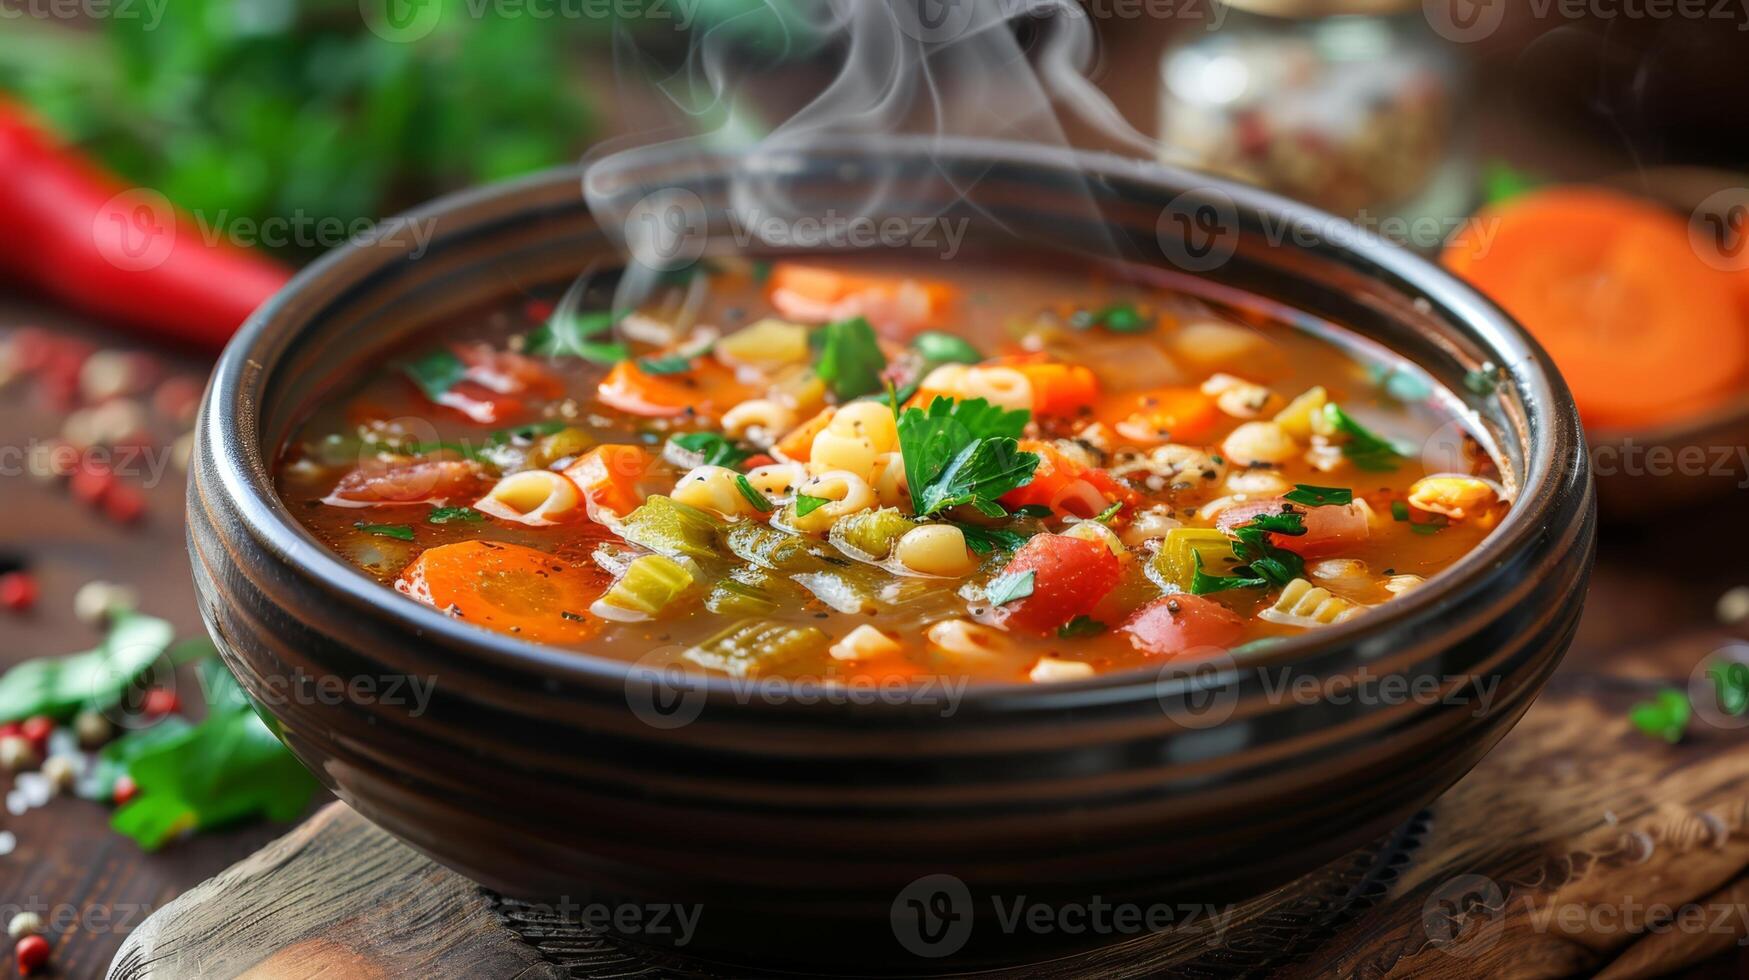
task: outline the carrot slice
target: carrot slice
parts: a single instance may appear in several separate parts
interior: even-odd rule
[[[1118,401],[1113,409],[1106,413],[1105,420],[1115,426],[1120,436],[1148,442],[1198,443],[1210,436],[1221,420],[1221,413],[1215,401],[1196,388],[1168,387],[1153,390]]]
[[[650,469],[651,457],[639,446],[610,444],[596,447],[580,458],[564,471],[564,475],[572,480],[594,505],[623,517],[642,504],[647,496],[639,485]]]
[[[1089,410],[1098,399],[1100,392],[1098,380],[1092,371],[1082,366],[1025,357],[999,360],[995,363],[1014,368],[1029,380],[1033,395],[1033,412],[1036,417],[1073,418]]]
[[[792,461],[805,463],[810,461],[812,443],[819,434],[826,429],[837,411],[836,407],[828,406],[811,418],[797,426],[775,444],[774,449],[785,458]]]
[[[600,622],[586,613],[601,591],[598,575],[531,548],[494,542],[469,541],[432,548],[422,553],[401,575],[395,586],[399,592],[471,623],[539,643],[574,643],[591,636]]]
[[[771,302],[782,315],[801,322],[823,322],[861,316],[887,332],[906,332],[940,321],[958,301],[960,291],[951,283],[894,276],[853,275],[828,268],[782,261],[774,266],[767,283]]]
[[[601,402],[609,407],[629,414],[647,417],[674,417],[687,414],[712,417],[749,396],[752,390],[736,381],[729,369],[709,360],[699,360],[695,367],[683,374],[655,375],[641,369],[635,360],[619,362],[598,385],[597,394]]]
[[[1728,275],[1705,264],[1692,246],[1685,221],[1661,207],[1604,189],[1573,187],[1530,192],[1483,211],[1472,224],[1476,231],[1451,242],[1443,261],[1517,318],[1548,350],[1571,387],[1587,424],[1616,429],[1661,424],[1706,411],[1735,393],[1749,363],[1749,332]]]

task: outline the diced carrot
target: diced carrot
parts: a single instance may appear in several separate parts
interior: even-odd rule
[[[750,395],[750,389],[738,382],[729,370],[710,360],[700,359],[691,371],[674,375],[654,375],[641,369],[635,360],[622,361],[598,384],[598,398],[608,407],[630,414],[648,417],[673,417],[685,414],[714,417]]]
[[[924,669],[901,655],[895,655],[858,663],[849,676],[854,679],[866,683],[896,683],[910,680],[924,673]]]
[[[1729,275],[1706,264],[1692,243],[1685,220],[1660,206],[1601,188],[1558,187],[1517,196],[1477,215],[1472,224],[1493,234],[1462,234],[1448,246],[1442,261],[1504,307],[1542,342],[1567,380],[1587,424],[1617,429],[1656,425],[1700,413],[1735,394],[1749,365],[1749,330]]]
[[[829,406],[785,435],[775,444],[774,449],[785,458],[795,462],[809,462],[811,454],[811,448],[816,436],[827,428],[836,412],[836,408]]]
[[[1073,418],[1091,409],[1099,397],[1099,384],[1092,371],[1082,366],[1058,363],[1025,363],[1013,365],[1030,381],[1033,394],[1033,412],[1036,417]]]
[[[639,446],[610,444],[596,447],[563,471],[596,506],[623,517],[641,505],[647,496],[639,486],[651,466],[651,457]]]
[[[779,313],[793,320],[816,323],[862,316],[885,332],[908,332],[940,321],[958,303],[959,291],[953,284],[939,281],[849,274],[822,267],[782,261],[774,266],[768,281],[769,298]]]
[[[1199,443],[1211,435],[1222,417],[1216,401],[1195,388],[1181,387],[1165,387],[1120,400],[1115,407],[1104,413],[1106,421],[1113,424],[1120,436],[1137,440],[1139,433],[1145,433],[1149,442]]]
[[[575,566],[533,548],[487,541],[468,541],[425,550],[401,575],[395,586],[398,591],[465,621],[537,643],[574,643],[590,637],[601,623],[586,613],[601,590],[604,577],[591,569]]]

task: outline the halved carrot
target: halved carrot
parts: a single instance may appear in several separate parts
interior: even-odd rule
[[[1102,414],[1103,419],[1113,425],[1120,436],[1142,442],[1199,443],[1211,435],[1221,419],[1221,413],[1215,401],[1195,387],[1165,387],[1116,400]]]
[[[1027,377],[1033,391],[1033,411],[1036,417],[1074,418],[1092,408],[1099,396],[1099,384],[1093,372],[1083,366],[1051,362],[1016,363],[1013,367]]]
[[[889,332],[907,332],[940,321],[958,301],[959,289],[950,283],[897,276],[854,275],[823,267],[782,261],[774,266],[767,283],[770,300],[781,314],[795,321],[820,323],[863,315],[876,327]]]
[[[623,517],[641,505],[647,496],[639,486],[651,467],[651,456],[638,446],[609,444],[595,447],[563,471],[595,505]]]
[[[1615,429],[1654,425],[1697,414],[1733,395],[1749,366],[1749,330],[1728,275],[1704,263],[1691,242],[1685,221],[1660,206],[1600,188],[1568,187],[1529,192],[1480,213],[1472,222],[1473,232],[1455,238],[1443,256],[1445,264],[1503,306],[1543,343],[1568,382],[1587,424]]]
[[[467,622],[539,643],[573,643],[587,638],[598,629],[600,622],[586,613],[601,591],[600,576],[588,569],[573,566],[535,549],[516,545],[482,541],[469,541],[427,549],[403,572],[395,585],[398,591]]]

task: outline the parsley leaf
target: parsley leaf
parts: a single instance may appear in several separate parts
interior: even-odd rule
[[[1232,549],[1238,566],[1233,576],[1215,576],[1204,572],[1200,553],[1192,553],[1195,560],[1191,589],[1193,594],[1201,595],[1237,589],[1281,587],[1304,575],[1304,561],[1298,554],[1276,546],[1270,540],[1271,535],[1301,536],[1307,533],[1301,513],[1290,510],[1279,513],[1261,515],[1231,531],[1234,538]]]
[[[368,534],[405,541],[414,541],[415,533],[410,525],[392,525],[358,522],[353,526],[358,530]]]
[[[1341,451],[1357,468],[1368,471],[1379,472],[1394,470],[1406,460],[1406,454],[1390,441],[1366,428],[1352,418],[1337,403],[1328,403],[1324,408],[1327,421],[1336,431],[1347,437],[1341,446]]]
[[[437,350],[400,365],[402,371],[421,391],[431,402],[439,402],[445,394],[466,376],[467,369],[456,355],[448,350]]]
[[[129,686],[170,648],[174,634],[169,622],[134,612],[114,613],[107,636],[95,649],[71,656],[47,657],[22,661],[9,668],[0,679],[0,721],[19,721],[37,714],[61,719],[71,718],[81,708],[104,710],[120,701]]]
[[[1079,615],[1057,630],[1058,638],[1069,639],[1098,636],[1107,631],[1109,627],[1104,623],[1095,620],[1085,615]]]
[[[841,402],[881,391],[883,387],[882,374],[888,363],[878,344],[874,330],[864,318],[858,318],[830,323],[823,328],[820,356],[816,366],[816,375],[828,385]]]
[[[1121,500],[1115,502],[1099,514],[1094,517],[1094,521],[1101,524],[1108,525],[1114,520],[1123,509],[1124,504]]]
[[[1146,330],[1151,324],[1133,303],[1124,302],[1111,305],[1096,311],[1080,310],[1071,316],[1070,323],[1075,329],[1086,329],[1098,326],[1117,333],[1134,333]]]
[[[736,475],[736,486],[743,497],[758,511],[764,513],[773,511],[775,507],[770,500],[754,487],[745,475]]]
[[[625,344],[609,340],[593,339],[610,330],[622,315],[606,311],[597,311],[554,318],[525,337],[524,349],[530,354],[550,357],[573,356],[593,363],[613,365],[632,356]]]
[[[1018,439],[1031,415],[1025,410],[1008,411],[980,399],[961,401],[937,397],[927,409],[909,408],[898,419],[899,439],[914,509],[920,518],[956,506],[969,504],[992,516],[1005,515],[996,498],[1029,482],[1040,461],[1038,455],[1018,450]]]
[[[1007,528],[992,528],[966,524],[955,524],[961,530],[967,545],[975,555],[984,556],[997,551],[1015,551],[1024,545],[1034,534]]]
[[[1692,708],[1686,696],[1672,687],[1658,691],[1653,700],[1636,704],[1630,711],[1630,721],[1638,730],[1647,735],[1674,744],[1681,740],[1692,713]]]
[[[671,375],[685,373],[691,370],[698,354],[678,354],[640,358],[637,362],[637,367],[646,374],[657,376]]]
[[[831,502],[830,499],[803,494],[799,494],[794,498],[796,516],[804,517]]]
[[[675,435],[670,441],[684,450],[702,455],[702,465],[709,465],[736,468],[752,455],[741,449],[725,436],[715,432],[701,431]]]
[[[485,515],[470,507],[444,507],[435,509],[427,516],[427,522],[436,525],[441,525],[460,522],[475,523],[486,520]]]
[[[1034,591],[1036,572],[1030,570],[1016,574],[1004,575],[992,580],[986,588],[986,598],[995,606],[1001,606],[1031,596]]]
[[[1296,484],[1293,490],[1283,495],[1284,499],[1310,507],[1347,505],[1353,502],[1353,490],[1342,488],[1332,488],[1301,484]]]

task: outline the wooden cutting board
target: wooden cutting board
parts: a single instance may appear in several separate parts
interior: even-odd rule
[[[1631,729],[1627,710],[1662,683],[1685,683],[1690,669],[1730,639],[1704,628],[1607,661],[1605,670],[1563,669],[1518,727],[1472,773],[1392,839],[1293,885],[1230,910],[1218,935],[1153,935],[1095,955],[1014,972],[1012,976],[1147,977],[1161,973],[1452,977],[1655,976],[1705,962],[1722,976],[1741,975],[1749,932],[1749,728],[1715,727],[1699,719],[1679,746],[1654,741]],[[655,977],[687,974],[686,965],[653,960],[523,906],[503,901],[415,853],[336,802],[285,837],[161,909],[130,936],[110,968],[114,980],[200,976],[295,977]]]

